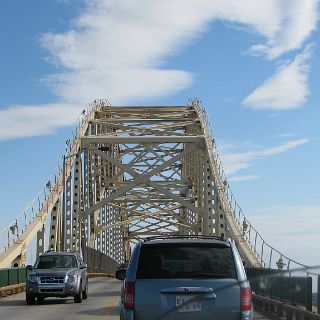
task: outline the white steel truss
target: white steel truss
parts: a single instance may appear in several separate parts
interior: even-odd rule
[[[83,243],[105,253],[119,262],[129,259],[131,243],[149,236],[178,234],[191,235],[217,235],[223,237],[230,237],[235,240],[246,263],[255,266],[270,266],[275,263],[277,258],[286,259],[288,268],[290,263],[297,263],[267,244],[242,213],[231,191],[223,171],[212,132],[204,109],[198,100],[191,100],[186,106],[156,107],[112,107],[106,101],[97,100],[88,111],[84,110],[83,118],[72,141],[67,141],[67,154],[64,158],[63,164],[53,182],[48,181],[49,188],[36,215],[32,214],[28,225],[25,212],[25,229],[10,242],[8,228],[8,243],[0,254],[0,267],[6,267],[14,261],[24,266],[26,247],[33,237],[37,235],[37,251],[42,253],[46,245],[44,222],[50,216],[50,228],[47,241],[49,249],[61,250],[67,249],[80,251]],[[267,262],[265,256],[269,249],[269,254]]]

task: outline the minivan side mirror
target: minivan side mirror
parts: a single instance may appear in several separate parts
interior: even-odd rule
[[[80,266],[80,269],[86,269],[87,268],[87,264],[86,263],[82,263]]]
[[[33,267],[32,265],[27,265],[26,268],[27,271],[32,271]]]
[[[120,280],[124,280],[126,276],[126,271],[128,270],[124,269],[118,269],[115,274],[116,279]]]

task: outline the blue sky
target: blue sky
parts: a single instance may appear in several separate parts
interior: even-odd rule
[[[16,0],[3,0],[0,5],[0,86],[1,90],[0,109],[0,145],[1,158],[0,199],[1,229],[11,222],[33,198],[54,170],[65,148],[65,142],[82,109],[95,98],[106,98],[114,105],[184,105],[190,97],[200,98],[207,109],[225,169],[232,188],[243,210],[268,242],[295,259],[308,264],[320,264],[320,260],[314,253],[320,240],[320,176],[318,165],[320,157],[319,58],[319,0],[246,0],[204,1],[188,0],[117,0],[31,0],[26,4]]]

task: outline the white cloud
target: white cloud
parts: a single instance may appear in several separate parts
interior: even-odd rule
[[[127,0],[83,0],[86,5],[78,18],[73,21],[70,29],[63,33],[46,33],[41,36],[41,44],[49,53],[48,59],[58,68],[57,73],[49,75],[43,79],[55,93],[59,101],[69,104],[83,106],[94,99],[107,98],[114,104],[122,104],[149,100],[155,97],[172,94],[179,90],[185,89],[193,83],[193,75],[184,70],[166,69],[165,64],[169,57],[179,52],[207,30],[209,21],[221,20],[244,27],[249,31],[262,36],[261,41],[251,51],[257,52],[257,48],[269,58],[277,57],[283,53],[300,47],[316,27],[318,0],[244,0],[240,1],[228,0],[221,1],[203,0]],[[27,134],[43,134],[44,130],[34,129],[33,133],[27,120],[20,124],[18,119],[16,124],[26,126]],[[297,91],[298,101],[303,100],[305,92]],[[62,121],[56,116],[56,128],[60,127]],[[55,128],[52,120],[49,131]],[[293,75],[302,75],[292,70]],[[296,80],[301,84],[300,78]],[[25,110],[30,110],[27,105]]]
[[[284,153],[296,147],[307,143],[309,141],[306,139],[300,139],[298,140],[289,141],[281,145],[275,147],[269,148],[260,148],[254,151],[238,152],[225,151],[221,153],[222,162],[224,166],[227,175],[231,176],[230,180],[231,179],[241,179],[241,177],[233,177],[234,174],[240,171],[248,168],[252,166],[252,162],[256,159],[279,154]]]
[[[233,176],[228,180],[231,182],[239,182],[255,180],[259,178],[261,176],[255,175],[247,175],[245,176]]]
[[[291,138],[296,136],[298,134],[291,132],[288,132],[284,133],[276,135],[277,138]]]
[[[274,28],[270,30],[269,34],[265,33],[267,40],[267,44],[259,44],[251,47],[251,53],[266,54],[268,58],[272,59],[278,57],[284,53],[301,47],[310,34],[315,30],[318,20],[318,14],[319,0],[282,0],[280,1],[271,1],[276,8],[276,17],[269,17],[273,22]]]
[[[87,10],[74,22],[73,29],[63,34],[44,34],[41,39],[43,46],[50,52],[52,61],[63,67],[65,71],[48,77],[49,82],[58,96],[70,102],[86,103],[94,98],[106,97],[114,103],[124,103],[129,101],[147,99],[151,97],[170,94],[190,86],[192,82],[192,75],[187,72],[179,70],[167,70],[161,67],[168,58],[205,31],[208,22],[215,19],[220,19],[244,25],[249,29],[262,35],[267,39],[267,44],[262,44],[267,55],[277,56],[284,52],[298,48],[316,26],[316,0],[297,1],[270,0],[266,1],[244,0],[240,2],[231,0],[219,1],[204,0],[200,2],[196,0],[166,0],[158,1],[142,0],[138,2],[134,0],[98,0],[88,2]]]
[[[141,101],[151,97],[173,93],[179,90],[183,89],[191,84],[191,76],[185,72],[174,70],[162,70],[147,68],[145,69],[135,69],[111,70],[103,74],[103,72],[92,70],[85,71],[81,70],[74,72],[56,75],[47,78],[47,81],[51,83],[55,92],[65,100],[71,103],[77,103],[82,106],[87,101],[91,101],[95,99],[102,99],[106,97],[115,105],[139,100]]]
[[[260,208],[250,213],[250,219],[254,226],[258,226],[259,231],[263,236],[266,241],[277,249],[285,253],[288,257],[296,260],[301,263],[309,265],[320,265],[320,258],[316,253],[318,250],[317,246],[320,241],[320,235],[319,231],[320,227],[320,206],[300,205],[294,206],[279,206]],[[276,216],[277,219],[271,218]]]
[[[276,73],[265,81],[248,96],[244,99],[243,104],[254,109],[261,109],[284,110],[301,107],[306,100],[309,94],[308,79],[309,68],[306,62],[310,57],[310,45],[306,49],[291,62],[280,67]]]
[[[50,134],[54,133],[59,128],[75,124],[76,119],[79,114],[79,106],[62,104],[49,104],[38,106],[31,105],[27,106],[13,106],[5,110],[0,110],[0,141],[9,139],[34,136]]]

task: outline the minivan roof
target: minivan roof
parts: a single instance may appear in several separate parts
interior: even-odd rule
[[[191,239],[185,238],[181,239],[171,238],[173,239],[168,238],[166,239],[155,239],[153,240],[151,239],[147,241],[143,241],[142,244],[143,246],[147,245],[162,244],[169,244],[167,243],[174,244],[181,244],[185,243],[192,244],[222,244],[226,246],[230,246],[230,244],[228,240],[208,239]]]

